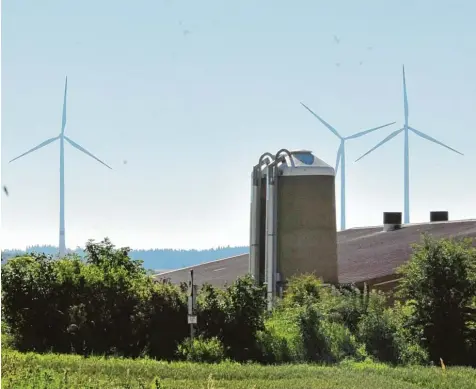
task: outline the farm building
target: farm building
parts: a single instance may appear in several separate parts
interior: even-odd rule
[[[354,284],[359,287],[365,283],[372,288],[387,291],[393,290],[399,280],[395,270],[401,265],[408,260],[412,252],[412,244],[421,242],[422,233],[427,233],[436,238],[476,238],[476,220],[461,220],[459,221],[449,221],[420,223],[403,225],[399,228],[388,230],[381,226],[348,229],[337,233],[338,269],[338,280],[340,284]],[[207,283],[220,287],[233,282],[237,277],[245,275],[249,272],[249,253],[205,263],[190,267],[166,272],[156,276],[156,280],[168,280],[175,284],[189,281],[190,270],[194,269],[194,282],[199,285]],[[319,277],[319,272],[317,268],[316,273]]]

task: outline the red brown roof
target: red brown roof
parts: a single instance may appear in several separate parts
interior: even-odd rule
[[[476,220],[459,221],[440,222],[405,225],[399,230],[383,232],[383,226],[360,228],[353,228],[338,232],[338,247],[339,283],[357,283],[366,282],[377,279],[382,279],[395,273],[395,269],[404,263],[412,253],[412,244],[421,242],[422,233],[427,233],[437,238],[449,237],[460,238],[476,238]],[[197,284],[209,283],[216,286],[221,286],[232,283],[237,277],[245,275],[248,271],[249,254],[243,254],[234,257],[218,260],[181,269],[166,272],[156,276],[157,280],[169,279],[173,283],[188,282],[190,270],[194,268],[194,279]],[[472,242],[476,246],[476,239]]]

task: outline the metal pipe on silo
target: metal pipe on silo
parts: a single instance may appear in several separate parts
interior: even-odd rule
[[[249,272],[252,276],[256,284],[259,282],[259,263],[258,259],[259,253],[259,220],[260,210],[259,193],[261,180],[260,176],[259,166],[254,166],[251,179],[252,182],[251,191],[250,222],[250,251]]]
[[[275,192],[274,203],[274,208],[273,212],[274,216],[274,225],[273,256],[273,273],[274,277],[273,284],[273,295],[272,302],[273,304],[278,290],[278,283],[281,279],[278,267],[278,237],[277,239],[278,231],[278,190],[280,171],[279,166],[281,162],[287,163],[286,156],[288,157],[291,167],[295,167],[294,160],[291,153],[288,149],[283,148],[278,151],[275,156],[274,162],[275,168],[275,181],[274,188]]]
[[[285,156],[281,155],[284,154],[289,157],[290,162],[292,167],[295,167],[295,165],[291,152],[287,149],[283,149],[285,148],[281,149],[277,152],[275,158],[273,159],[279,162],[282,158],[283,159],[283,161]]]
[[[267,180],[266,217],[266,240],[265,244],[266,260],[266,267],[267,293],[268,309],[271,310],[273,306],[276,287],[276,272],[275,268],[276,260],[276,199],[276,184],[277,172],[278,170],[275,162],[267,166],[266,172]]]
[[[259,261],[260,251],[260,239],[261,201],[260,197],[261,191],[263,164],[267,166],[274,161],[273,155],[269,153],[265,153],[260,157],[258,165],[254,166],[252,174],[251,210],[250,215],[250,250],[249,273],[253,276],[255,283],[259,283],[260,277]]]
[[[267,273],[266,277],[267,283],[267,292],[268,308],[270,311],[273,307],[277,288],[277,229],[278,191],[279,163],[285,160],[286,155],[288,156],[292,167],[294,164],[291,153],[286,149],[281,149],[276,154],[272,163],[267,166],[267,190],[266,213],[266,229],[267,233],[266,244],[266,267]]]

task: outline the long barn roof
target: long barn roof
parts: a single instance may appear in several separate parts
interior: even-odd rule
[[[462,220],[460,221],[453,221],[403,225],[399,230],[384,232],[382,226],[359,228],[353,228],[338,232],[338,270],[340,283],[360,283],[384,278],[393,275],[396,269],[408,259],[412,251],[412,244],[421,242],[421,235],[426,232],[437,238],[449,237],[460,238],[476,238],[476,227],[476,220]],[[249,253],[200,264],[186,268],[170,271],[155,276],[157,280],[169,279],[172,283],[189,282],[190,270],[194,269],[194,280],[196,284],[210,283],[215,286],[222,286],[232,283],[237,277],[245,275],[248,271]],[[476,239],[472,242],[476,247]]]

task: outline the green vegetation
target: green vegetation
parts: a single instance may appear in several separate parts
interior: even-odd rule
[[[443,370],[439,367],[404,367],[392,368],[385,365],[368,362],[346,362],[334,367],[328,367],[316,365],[294,365],[268,366],[227,362],[212,365],[182,362],[158,362],[146,359],[134,360],[112,358],[108,359],[92,357],[86,358],[70,355],[37,354],[8,351],[2,354],[2,389],[9,389],[121,389],[158,388],[165,389],[178,388],[252,389],[311,389],[315,388],[330,389],[428,389],[473,389],[476,381],[476,370],[468,368],[452,367]]]
[[[469,362],[476,366],[476,256],[469,240],[463,241],[458,244],[449,240],[436,241],[427,237],[422,244],[415,252],[412,259],[402,267],[401,272],[403,276],[400,292],[400,297],[407,300],[413,311],[406,323],[422,341],[422,345],[428,350],[431,359],[435,361],[444,356],[445,361],[454,364],[465,364]]]
[[[205,284],[199,294],[197,336],[192,342],[188,337],[186,285],[177,286],[152,280],[139,262],[129,258],[129,248],[115,248],[107,239],[99,243],[87,242],[85,259],[72,256],[58,261],[40,254],[13,258],[2,267],[2,346],[10,349],[2,357],[2,376],[13,380],[1,387],[36,387],[40,388],[111,387],[149,387],[156,374],[170,387],[193,387],[204,385],[209,374],[219,381],[218,387],[387,387],[466,387],[475,371],[461,369],[454,366],[476,366],[476,251],[468,241],[436,240],[424,236],[422,244],[417,246],[410,261],[400,270],[402,281],[394,304],[382,293],[349,287],[329,287],[312,275],[303,275],[290,280],[283,298],[271,313],[266,312],[265,289],[254,285],[249,277],[240,278],[222,291]],[[90,359],[92,355],[139,359]],[[440,366],[440,357],[450,369],[445,372],[430,365]],[[60,384],[67,379],[76,386]],[[301,365],[313,362],[321,366]],[[63,355],[78,354],[88,358]],[[264,366],[281,363],[280,367]],[[51,376],[51,384],[43,382]],[[85,385],[90,378],[92,386]],[[164,361],[159,363],[146,358]]]

